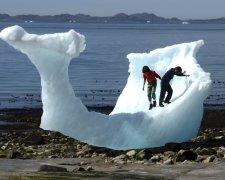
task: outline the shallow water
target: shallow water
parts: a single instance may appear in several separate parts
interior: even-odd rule
[[[118,180],[135,180],[139,179],[148,180],[157,180],[162,179],[161,176],[155,177],[157,176],[152,176],[148,173],[144,171],[138,170],[116,170],[118,171],[108,169],[107,171],[96,171],[74,172],[38,172],[38,169],[41,164],[51,164],[56,160],[52,159],[28,160],[22,160],[18,159],[14,160],[10,159],[1,159],[0,166],[0,178],[7,177],[10,179],[16,179],[14,180],[21,179],[41,180],[48,179],[54,180],[61,179],[59,180],[64,179],[94,180],[109,180],[113,179]],[[66,161],[62,159],[61,159],[58,161]],[[72,159],[73,163],[76,159]]]
[[[145,175],[147,176],[142,175],[138,175],[127,173],[113,173],[97,172],[85,173],[87,172],[83,173],[47,173],[41,174],[25,175],[13,176],[9,178],[17,180],[23,178],[23,179],[34,180],[60,180],[64,179],[65,180],[69,179],[80,180],[155,180],[166,179],[164,178],[163,178],[151,176]]]

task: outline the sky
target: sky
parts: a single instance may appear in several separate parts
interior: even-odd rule
[[[114,15],[118,13],[123,13],[130,14],[147,12],[148,13],[152,13],[158,16],[168,18],[176,17],[180,19],[211,19],[216,18],[225,17],[225,0],[0,0],[0,14],[5,13],[11,15],[31,14],[40,15],[45,15],[70,14],[74,15],[79,13],[86,14],[94,16],[110,16]]]

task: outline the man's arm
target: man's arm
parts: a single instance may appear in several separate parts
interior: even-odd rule
[[[175,75],[180,76],[191,76],[189,75],[184,74],[187,72],[185,71],[181,73],[176,73],[175,71]]]
[[[160,74],[159,76],[155,71],[154,73],[156,78],[159,78],[161,80]]]
[[[146,79],[144,78],[142,90],[144,91],[145,83],[146,83]]]

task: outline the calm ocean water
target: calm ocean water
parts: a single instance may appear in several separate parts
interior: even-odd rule
[[[69,68],[70,79],[76,93],[86,105],[111,105],[115,104],[116,100],[126,83],[128,75],[128,62],[126,55],[132,52],[137,53],[148,52],[154,49],[185,42],[189,42],[203,39],[206,43],[197,54],[197,58],[200,64],[206,71],[211,73],[211,76],[214,82],[212,91],[206,101],[206,105],[219,105],[223,108],[225,108],[225,49],[225,24],[217,25],[213,24],[203,25],[204,24],[172,25],[136,24],[87,24],[65,23],[16,23],[30,33],[41,34],[63,32],[73,29],[80,33],[85,35],[87,44],[86,49],[81,55],[72,62]],[[40,95],[41,91],[39,74],[35,68],[31,63],[26,56],[17,51],[0,39],[0,108],[19,108],[28,107],[32,108],[41,107],[41,102]],[[0,31],[4,28],[16,24],[12,23],[0,23]]]

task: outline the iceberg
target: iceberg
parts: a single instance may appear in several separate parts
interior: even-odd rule
[[[127,83],[118,99],[114,109],[109,116],[96,112],[89,112],[86,107],[76,95],[69,80],[68,70],[71,60],[75,60],[85,49],[85,36],[73,30],[64,33],[60,33],[39,35],[27,33],[21,26],[12,26],[2,30],[0,34],[0,38],[19,51],[27,55],[39,72],[41,79],[43,110],[40,127],[44,129],[58,131],[64,134],[90,144],[97,146],[101,146],[121,150],[145,148],[162,146],[166,143],[171,142],[182,142],[187,141],[193,138],[197,135],[201,122],[203,114],[203,102],[208,95],[211,87],[210,73],[205,72],[198,63],[196,59],[196,53],[204,44],[203,40],[192,42],[173,45],[167,47],[156,49],[146,53],[131,53],[127,55],[129,62],[129,75]],[[147,110],[149,106],[146,92],[142,91],[142,85],[143,81],[142,72],[142,66],[147,65],[152,69],[162,76],[169,69],[176,66],[181,66],[191,76],[187,77],[175,77],[171,83],[174,91],[172,99],[172,103],[163,107],[156,107],[151,110]],[[159,98],[160,82],[158,79],[158,85],[156,94]]]

